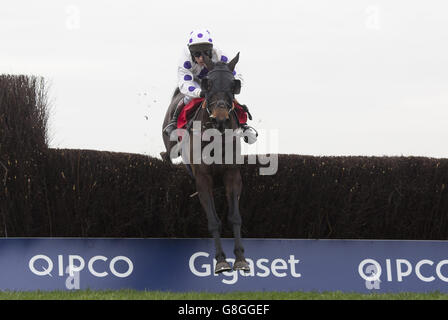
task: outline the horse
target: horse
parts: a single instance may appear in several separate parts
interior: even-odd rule
[[[228,221],[232,226],[234,238],[234,249],[235,259],[233,270],[242,270],[249,273],[250,268],[244,256],[244,249],[241,237],[241,230],[242,220],[239,208],[239,202],[242,189],[242,180],[239,165],[232,161],[231,165],[224,161],[228,147],[232,148],[232,155],[240,157],[240,149],[236,147],[239,136],[233,133],[230,139],[221,139],[221,159],[218,163],[190,162],[187,167],[195,180],[197,192],[201,205],[206,214],[208,222],[208,230],[214,239],[216,264],[215,269],[215,274],[232,270],[231,265],[226,260],[226,256],[223,250],[220,237],[221,231],[221,223],[215,207],[213,192],[213,186],[220,178],[224,185],[228,207]],[[208,72],[207,76],[201,81],[201,88],[205,93],[205,99],[197,111],[194,118],[200,125],[200,137],[206,129],[217,130],[221,135],[230,131],[234,133],[239,128],[238,119],[234,110],[234,95],[240,92],[241,84],[239,80],[235,79],[233,73],[235,66],[239,59],[239,53],[228,63],[220,62],[214,63],[207,56],[203,56]],[[162,128],[166,126],[175,108],[183,96],[180,92],[176,90],[166,114]],[[162,133],[165,146],[167,151],[160,154],[164,160],[171,162],[170,154],[172,149],[177,143]],[[194,144],[189,143],[189,159],[192,159]],[[188,133],[189,142],[194,139],[193,135],[198,133],[193,130]],[[200,142],[201,153],[207,145],[204,141]]]

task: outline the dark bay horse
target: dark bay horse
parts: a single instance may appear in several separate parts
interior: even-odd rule
[[[242,181],[239,165],[235,163],[235,157],[242,156],[236,153],[241,151],[237,146],[240,138],[237,134],[228,135],[238,129],[238,120],[234,108],[234,95],[239,93],[241,85],[240,81],[234,78],[233,73],[235,66],[239,59],[239,53],[228,64],[221,62],[214,63],[205,55],[204,60],[209,71],[207,77],[202,80],[201,88],[205,93],[205,100],[194,116],[197,126],[193,126],[194,130],[200,128],[200,132],[189,131],[189,142],[193,141],[194,135],[202,137],[205,131],[210,130],[214,133],[222,136],[220,142],[215,143],[216,148],[211,153],[221,160],[212,163],[204,162],[202,151],[210,144],[201,138],[199,157],[200,161],[189,161],[192,175],[195,179],[198,197],[208,219],[208,229],[214,240],[216,253],[215,257],[217,261],[215,268],[215,273],[221,273],[232,269],[227,260],[221,244],[221,223],[215,207],[213,191],[214,184],[220,179],[224,184],[228,206],[228,220],[232,227],[235,241],[234,250],[235,257],[234,270],[250,271],[249,265],[244,256],[244,250],[241,238],[241,227],[242,221],[239,209],[239,201],[242,189]],[[167,124],[174,109],[183,96],[176,90],[164,121],[163,128]],[[177,142],[171,140],[164,135],[164,141],[167,152],[161,154],[164,160],[171,161],[170,156],[171,150]],[[194,150],[194,143],[188,143],[188,159],[198,158],[197,150]],[[225,160],[230,151],[232,155],[231,163]]]

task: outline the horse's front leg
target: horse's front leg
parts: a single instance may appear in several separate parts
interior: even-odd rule
[[[207,216],[208,224],[208,229],[214,239],[216,253],[215,257],[217,261],[215,268],[215,273],[219,273],[231,270],[231,268],[229,264],[226,260],[225,254],[223,250],[220,237],[221,227],[221,222],[216,212],[213,196],[212,190],[213,186],[213,181],[210,175],[198,173],[195,177],[198,194],[201,204],[205,211]]]
[[[231,169],[226,172],[224,178],[224,182],[226,190],[226,196],[228,204],[229,209],[228,216],[229,221],[232,226],[234,237],[235,244],[234,251],[236,259],[234,265],[233,270],[242,270],[246,272],[250,271],[249,265],[245,259],[244,254],[244,248],[242,244],[241,233],[241,227],[242,221],[239,209],[239,201],[242,188],[242,181],[239,169]]]

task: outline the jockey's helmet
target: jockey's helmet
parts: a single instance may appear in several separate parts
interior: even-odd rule
[[[191,53],[193,57],[199,57],[202,53],[206,53],[211,59],[211,51],[213,47],[213,41],[211,35],[209,31],[205,29],[197,29],[199,30],[194,30],[190,33],[188,42],[188,46]]]

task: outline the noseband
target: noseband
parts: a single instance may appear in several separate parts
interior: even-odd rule
[[[230,112],[235,108],[235,106],[233,100],[233,95],[229,92],[224,92],[226,96],[230,96],[230,104],[228,100],[221,98],[218,99],[209,103],[207,100],[207,95],[203,102],[202,107],[206,109],[208,114],[210,118],[214,118],[212,116],[212,111],[211,113],[210,107],[221,108],[225,109]],[[233,74],[230,70],[226,69],[223,69],[217,68],[210,71],[209,70],[207,77],[210,78],[210,76],[214,73],[226,73],[231,75],[231,76],[233,80]]]
[[[211,113],[209,109],[209,106],[214,106],[215,104],[217,108],[223,108],[230,109],[229,102],[223,99],[219,99],[210,103],[207,103],[207,110],[210,116]]]

